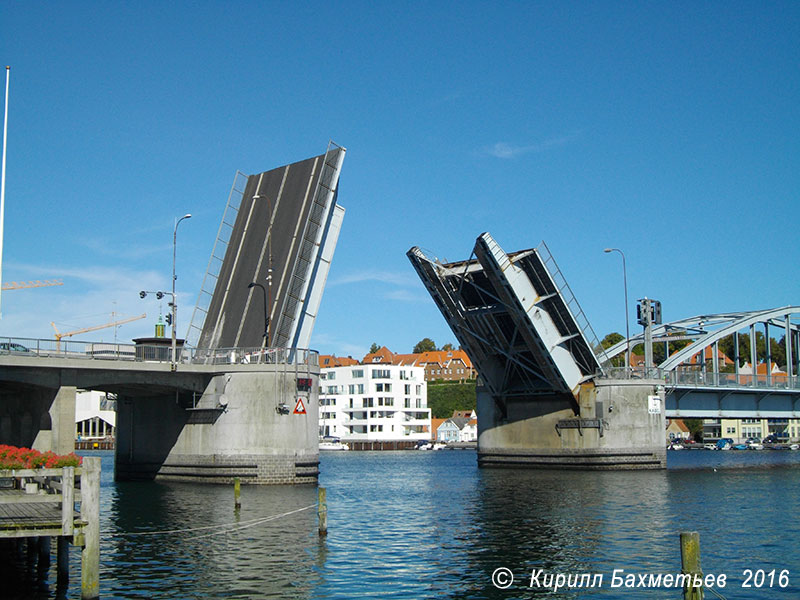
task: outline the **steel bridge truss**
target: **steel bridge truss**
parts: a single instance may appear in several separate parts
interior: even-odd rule
[[[800,307],[789,306],[769,310],[701,315],[653,327],[652,334],[654,344],[664,343],[666,359],[656,367],[654,375],[665,382],[670,391],[667,404],[667,416],[744,418],[755,417],[800,418],[800,322]],[[608,358],[624,355],[629,342],[631,347],[644,342],[643,333],[617,343],[606,351]],[[781,335],[786,364],[775,364],[770,341],[776,332]],[[733,356],[728,356],[733,365],[721,367],[720,341],[732,337]],[[685,347],[670,355],[669,342],[690,341]],[[749,337],[747,352],[740,356],[740,337],[744,331]],[[764,335],[764,352],[758,353],[758,332]],[[609,375],[620,376],[613,368]],[[630,368],[625,368],[625,375],[631,375]],[[744,367],[745,362],[750,364],[749,370]]]
[[[544,394],[564,394],[576,399],[580,384],[602,372],[601,362],[592,349],[599,347],[593,332],[544,243],[538,248],[506,254],[487,232],[477,238],[472,256],[466,261],[444,264],[427,256],[417,247],[410,249],[407,255],[461,345],[476,365],[484,385],[504,413],[508,400]]]

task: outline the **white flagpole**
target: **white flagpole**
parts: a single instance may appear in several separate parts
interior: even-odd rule
[[[6,66],[6,81],[5,94],[4,115],[3,138],[2,165],[2,173],[0,176],[0,295],[2,292],[2,262],[4,231],[4,215],[5,193],[6,165],[7,132],[8,112],[9,83],[10,75],[10,66]],[[2,311],[0,307],[0,318],[2,318]]]

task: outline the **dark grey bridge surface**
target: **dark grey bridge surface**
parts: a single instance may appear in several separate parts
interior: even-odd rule
[[[315,297],[319,301],[327,272],[327,264],[317,276],[325,248],[331,254],[338,235],[338,225],[327,240],[334,215],[342,216],[336,206],[338,178],[345,150],[334,145],[325,154],[287,165],[249,177],[241,199],[197,345],[204,348],[256,347],[261,345],[265,328],[264,294],[258,288],[247,288],[252,281],[263,285],[268,294],[269,316],[269,347],[306,346],[308,341],[298,336],[302,332],[310,336],[310,324],[303,321],[314,319],[306,314]]]

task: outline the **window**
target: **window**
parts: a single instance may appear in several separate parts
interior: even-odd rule
[[[411,408],[411,402],[410,398],[405,398],[404,405],[405,408]]]
[[[355,384],[349,384],[348,389],[348,393],[351,394],[355,394]]]
[[[421,395],[421,390],[422,386],[421,385],[417,385],[416,388],[416,395]]]
[[[364,370],[362,369],[353,369],[351,373],[353,379],[354,378],[363,378],[364,376]]]
[[[381,392],[391,392],[391,384],[389,383],[377,383],[376,386],[376,391]]]
[[[391,379],[391,371],[388,369],[372,369],[372,379]]]
[[[410,395],[411,393],[411,385],[409,384],[405,384],[404,387],[404,392],[406,395]]]
[[[335,373],[334,371],[330,371],[329,373],[328,371],[328,375],[327,379],[330,380],[334,380],[335,378]]]
[[[357,384],[357,393],[360,394],[364,394],[364,384]]]

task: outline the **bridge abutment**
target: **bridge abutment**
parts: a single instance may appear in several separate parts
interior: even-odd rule
[[[582,384],[578,398],[579,414],[575,414],[573,397],[567,394],[537,395],[527,399],[515,399],[506,403],[505,412],[485,389],[478,389],[478,458],[480,466],[541,468],[610,469],[660,469],[666,467],[664,392],[658,381],[628,380],[596,380],[594,384]]]

